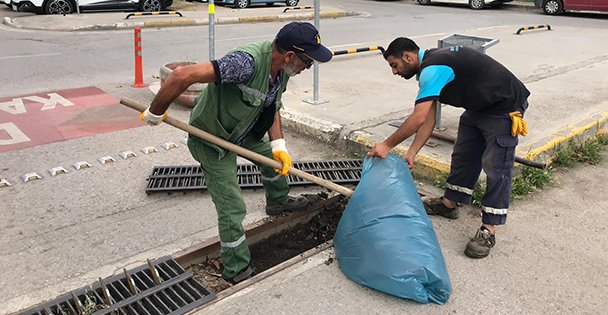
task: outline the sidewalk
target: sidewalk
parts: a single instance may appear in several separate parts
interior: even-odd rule
[[[58,31],[112,30],[153,27],[167,27],[209,25],[209,15],[207,11],[208,4],[197,3],[186,7],[189,11],[179,11],[183,16],[175,15],[133,16],[126,19],[127,15],[135,12],[103,13],[89,13],[66,15],[37,15],[13,18],[6,17],[2,22],[8,26],[23,29]],[[313,10],[290,10],[283,12],[287,7],[278,5],[272,7],[258,6],[239,10],[230,7],[215,5],[215,24],[255,23],[262,22],[308,20],[313,19]],[[321,18],[335,18],[358,15],[360,13],[329,5],[321,5]]]
[[[608,103],[606,99],[608,82],[608,48],[603,43],[603,30],[554,26],[552,31],[542,30],[525,32],[520,35],[514,34],[521,25],[513,25],[479,30],[454,30],[454,33],[494,38],[501,40],[498,44],[488,49],[486,53],[501,62],[523,81],[531,92],[526,118],[530,131],[528,137],[521,137],[517,152],[518,156],[539,162],[549,162],[555,146],[572,139],[584,139],[594,136],[598,128],[605,131],[608,126]],[[413,103],[418,87],[414,79],[407,81],[393,75],[379,51],[337,56],[328,63],[320,66],[320,99],[330,101],[316,106],[302,101],[312,98],[312,71],[306,72],[290,81],[290,87],[283,97],[285,101],[284,124],[301,132],[311,134],[321,139],[346,145],[352,149],[364,152],[393,133],[397,129],[387,124],[396,121],[401,122],[413,109]],[[434,177],[439,172],[448,172],[452,145],[446,142],[431,138],[432,142],[423,148],[417,157],[415,172],[426,177]],[[443,133],[455,137],[461,109],[442,105],[441,126],[447,128]],[[453,33],[412,36],[421,48],[437,48],[437,40]],[[565,41],[569,43],[570,58],[564,58],[558,46]],[[405,154],[412,138],[395,148],[397,153]],[[380,45],[386,47],[389,43],[360,43],[371,46]],[[343,49],[357,47],[339,47]]]

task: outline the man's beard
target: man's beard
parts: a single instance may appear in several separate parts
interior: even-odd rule
[[[297,75],[297,73],[296,69],[293,69],[296,67],[291,67],[289,66],[290,65],[284,64],[282,68],[282,69],[288,76],[293,77],[296,75]]]

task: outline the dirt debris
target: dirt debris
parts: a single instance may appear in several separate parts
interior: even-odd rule
[[[291,228],[249,246],[252,255],[251,266],[258,273],[262,272],[303,253],[332,239],[335,233],[338,224],[346,205],[346,199],[341,199],[336,203],[328,206],[307,222],[298,224]],[[195,279],[201,282],[210,290],[217,293],[230,287],[233,285],[223,279],[221,274],[222,264],[221,259],[217,257],[208,259],[202,263],[187,268],[193,272]],[[318,194],[304,194],[313,204],[328,199],[328,193],[322,192]],[[331,257],[324,263],[328,265],[334,261]]]

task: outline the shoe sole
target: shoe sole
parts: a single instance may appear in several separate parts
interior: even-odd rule
[[[445,214],[447,215],[436,213],[426,205],[424,205],[425,210],[428,215],[432,215],[444,217],[450,219],[454,219],[454,220],[459,218],[459,213],[457,210],[455,215],[453,215]]]
[[[464,252],[467,257],[475,259],[479,259],[487,257],[489,254],[490,253],[483,255],[482,253],[481,255],[470,251],[467,249],[465,249],[465,252]]]

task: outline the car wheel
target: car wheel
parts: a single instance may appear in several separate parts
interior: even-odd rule
[[[483,8],[485,4],[484,0],[469,0],[469,6],[470,8],[475,10],[479,10]]]
[[[70,0],[48,0],[44,5],[44,12],[47,14],[71,14],[75,12],[75,4]]]
[[[299,1],[300,0],[287,0],[286,3],[287,6],[297,6]]]
[[[249,1],[247,0],[235,0],[234,7],[240,9],[242,9],[248,7],[249,3]]]
[[[556,15],[562,12],[563,6],[561,1],[557,0],[545,0],[543,4],[543,11],[545,14],[552,15]]]
[[[139,11],[144,12],[156,12],[161,10],[161,4],[160,0],[140,0],[139,5]]]
[[[431,3],[431,0],[417,0],[418,3],[422,5],[427,5]]]

